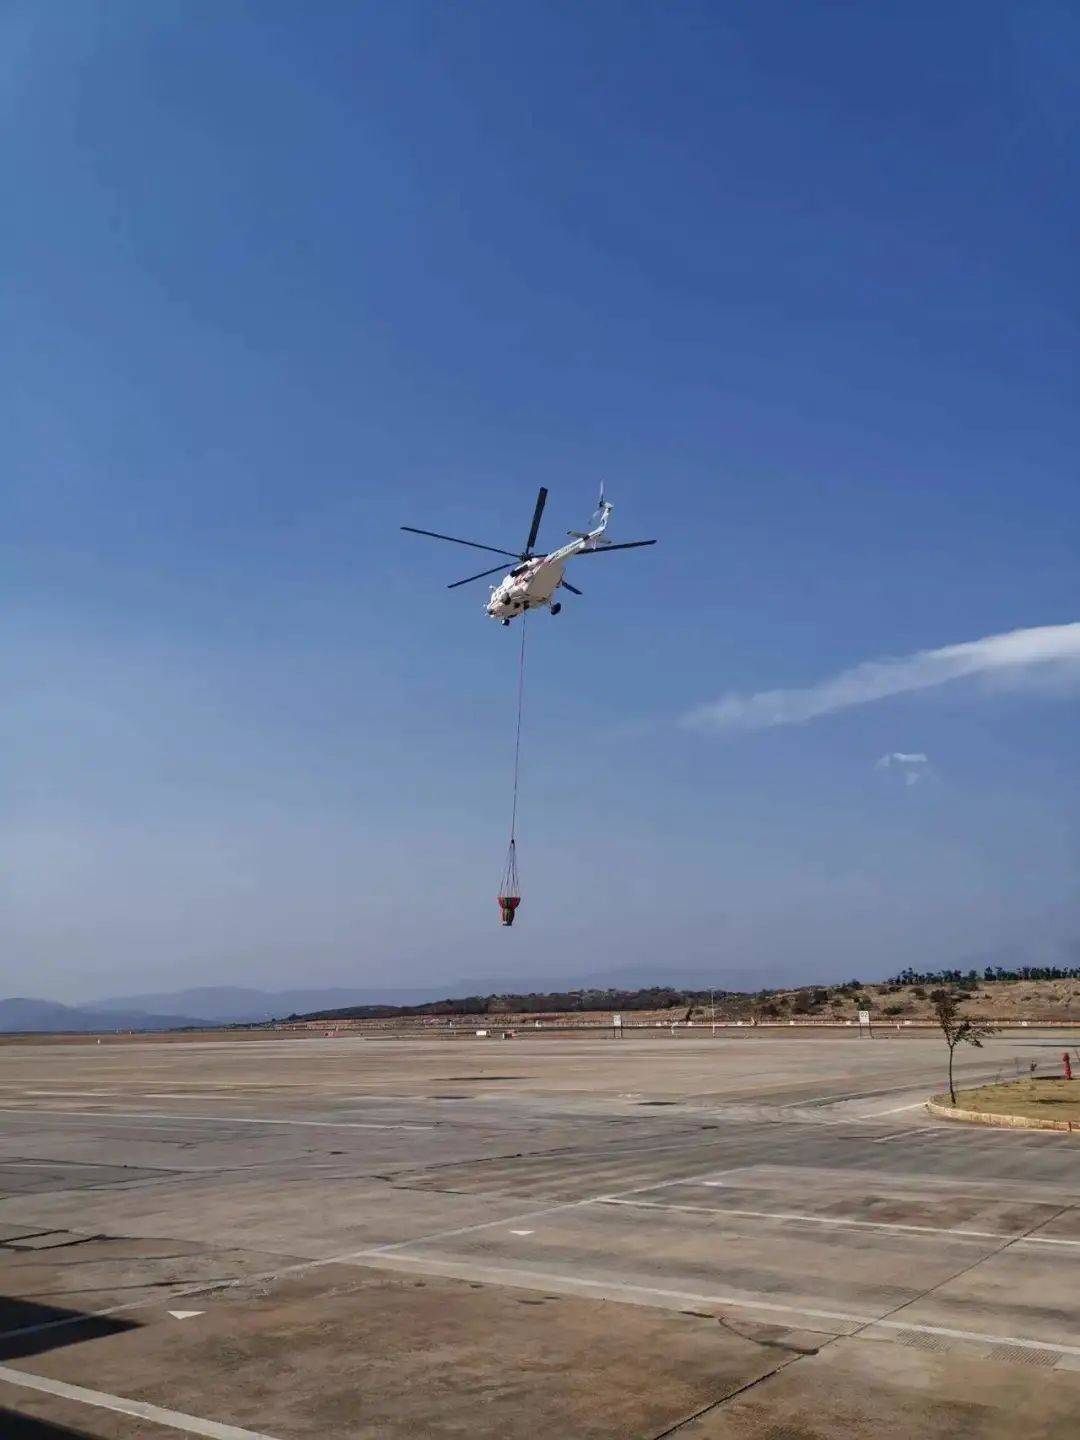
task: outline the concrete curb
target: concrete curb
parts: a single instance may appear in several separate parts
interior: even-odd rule
[[[940,1118],[1002,1128],[1018,1128],[1080,1133],[1080,1122],[1034,1118],[1024,1116],[971,1111],[955,1107],[943,1095],[933,1097],[926,1102],[927,1111]]]

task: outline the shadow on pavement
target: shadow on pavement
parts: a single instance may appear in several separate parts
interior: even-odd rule
[[[6,1440],[95,1440],[90,1431],[74,1429],[48,1421],[22,1416],[0,1407],[0,1435]]]
[[[30,1301],[0,1296],[0,1361],[42,1353],[61,1346],[78,1343],[138,1328],[137,1322],[112,1316],[98,1316]],[[0,1423],[0,1437],[6,1440],[11,1432]],[[58,1430],[57,1434],[77,1433]]]

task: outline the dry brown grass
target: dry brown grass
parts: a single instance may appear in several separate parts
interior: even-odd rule
[[[1080,1079],[1069,1081],[1059,1078],[1039,1078],[1035,1077],[1001,1084],[995,1084],[957,1092],[957,1107],[979,1113],[1017,1115],[1029,1118],[1080,1121]]]

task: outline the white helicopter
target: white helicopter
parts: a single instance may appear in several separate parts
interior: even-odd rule
[[[587,532],[570,531],[571,543],[547,554],[537,555],[533,551],[548,492],[545,487],[540,487],[524,551],[514,552],[408,526],[401,526],[402,530],[501,554],[520,561],[498,584],[491,587],[491,594],[485,608],[487,614],[507,627],[513,618],[535,608],[547,606],[553,616],[561,611],[561,603],[554,599],[557,589],[564,588],[577,595],[583,593],[564,578],[564,565],[572,557],[654,545],[657,541],[651,540],[613,544],[603,537],[614,506],[605,500],[602,486],[593,527]],[[447,588],[454,588],[505,569],[503,564],[450,584]]]

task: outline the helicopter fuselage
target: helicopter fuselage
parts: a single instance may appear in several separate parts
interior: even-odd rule
[[[565,564],[568,559],[586,548],[587,539],[580,538],[548,555],[536,557],[517,566],[497,585],[493,587],[485,609],[489,617],[503,621],[521,615],[530,609],[553,605],[555,593],[562,583]],[[587,538],[596,543],[594,535]]]
[[[485,608],[486,615],[506,625],[531,609],[547,606],[552,614],[558,614],[562,607],[554,595],[561,586],[578,597],[583,593],[564,578],[565,564],[576,555],[638,548],[655,544],[655,540],[634,541],[612,544],[604,535],[614,506],[604,498],[603,486],[590,530],[569,532],[570,542],[547,554],[536,554],[534,547],[548,492],[540,486],[527,540],[521,550],[516,551],[412,526],[401,526],[408,532],[509,557],[517,562],[491,589]],[[496,573],[505,567],[506,561],[452,583],[446,588],[453,589]]]

